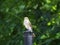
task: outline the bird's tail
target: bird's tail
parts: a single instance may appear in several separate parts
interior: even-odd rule
[[[31,27],[29,27],[28,30],[32,32],[33,32]]]

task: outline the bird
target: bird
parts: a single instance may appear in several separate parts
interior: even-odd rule
[[[24,17],[24,19],[23,24],[28,31],[33,32],[32,28],[32,25],[28,17]],[[33,37],[35,37],[35,34],[33,33]]]
[[[32,29],[32,27],[31,22],[30,22],[28,17],[24,17],[24,21],[23,24],[28,31],[29,29],[29,31],[33,32]]]

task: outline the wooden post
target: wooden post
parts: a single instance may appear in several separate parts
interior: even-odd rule
[[[31,32],[27,30],[27,31],[24,32],[24,45],[33,45],[33,32]]]

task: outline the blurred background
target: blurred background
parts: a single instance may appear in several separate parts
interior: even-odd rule
[[[30,20],[32,24],[33,30],[36,36],[34,39],[33,44],[34,45],[60,45],[60,0],[0,0],[0,45],[23,45],[23,35],[25,34],[23,34],[26,29],[25,28],[23,25],[23,20],[26,15]]]

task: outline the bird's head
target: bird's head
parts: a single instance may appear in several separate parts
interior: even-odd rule
[[[24,17],[24,19],[28,19],[28,17]]]

